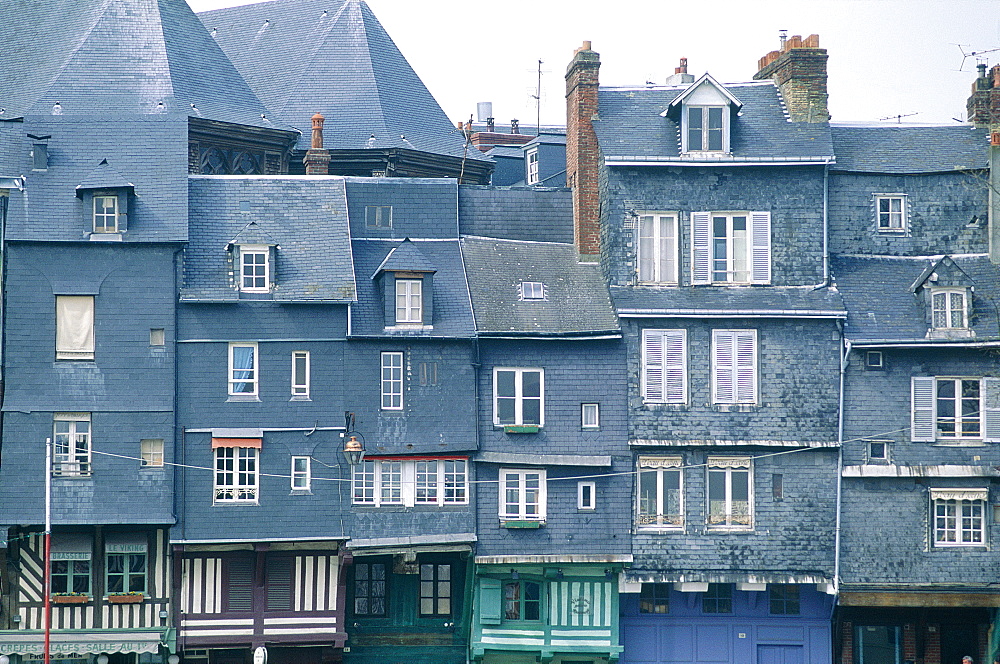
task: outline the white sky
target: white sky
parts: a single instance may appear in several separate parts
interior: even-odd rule
[[[757,59],[778,47],[778,29],[787,29],[789,35],[819,33],[821,47],[828,49],[830,108],[834,121],[871,120],[913,113],[902,121],[948,123],[965,117],[965,105],[975,73],[977,57],[963,58],[958,43],[968,52],[1000,49],[1000,3],[995,0],[672,0],[502,0],[475,3],[452,0],[367,0],[368,5],[453,122],[468,119],[480,101],[492,101],[496,121],[506,123],[513,117],[534,125],[537,60],[543,60],[541,123],[565,123],[564,72],[574,50],[588,39],[601,57],[601,85],[642,85],[646,80],[662,84],[683,56],[689,58],[689,72],[697,76],[708,70],[719,82],[748,81],[757,70]],[[187,0],[195,11],[245,4],[248,0]],[[981,56],[991,66],[1000,62],[999,50]]]

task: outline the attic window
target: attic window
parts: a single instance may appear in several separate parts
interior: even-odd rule
[[[685,152],[728,152],[728,128],[726,106],[686,106],[684,114],[686,146]]]
[[[545,285],[541,282],[530,282],[526,281],[520,283],[520,299],[523,301],[541,301],[546,299]]]
[[[93,197],[93,233],[119,233],[118,216],[119,218],[118,205],[119,198],[117,195],[105,194],[95,194]]]
[[[371,228],[392,228],[392,206],[366,206],[365,211],[365,219],[366,227]]]
[[[877,232],[886,234],[907,233],[907,219],[908,215],[906,195],[902,194],[874,194],[875,212],[875,223]]]
[[[270,247],[263,245],[241,245],[239,249],[240,273],[240,290],[244,292],[270,292]]]
[[[965,289],[931,289],[932,327],[936,329],[964,329],[968,328],[967,299]]]

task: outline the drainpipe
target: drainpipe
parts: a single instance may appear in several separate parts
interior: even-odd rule
[[[840,566],[842,513],[842,486],[844,427],[845,376],[851,350],[851,343],[849,339],[844,338],[844,342],[841,348],[841,358],[839,382],[838,427],[838,455],[836,497],[835,548],[834,575],[834,590],[839,596],[840,582]],[[843,337],[843,323],[838,321],[838,326]]]
[[[829,257],[829,207],[828,203],[829,193],[829,175],[830,161],[829,159],[824,163],[823,184],[823,199],[822,210],[823,232],[823,246],[822,250],[823,258],[823,281],[819,284],[814,286],[812,290],[817,290],[829,286],[830,282]]]

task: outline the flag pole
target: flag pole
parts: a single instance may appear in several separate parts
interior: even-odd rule
[[[45,520],[44,543],[43,591],[44,611],[44,635],[43,654],[44,664],[50,664],[51,607],[51,490],[52,438],[46,438],[45,469]]]

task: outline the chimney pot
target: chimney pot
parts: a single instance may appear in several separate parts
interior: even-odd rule
[[[676,69],[675,73],[688,73],[688,60],[686,57],[682,57],[679,64],[680,66]]]
[[[582,44],[581,50],[592,50],[592,42],[589,40],[584,40]]]
[[[978,76],[980,78],[986,78],[986,73],[987,65],[984,63],[977,64]]]
[[[317,113],[312,116],[312,126],[311,149],[323,149],[323,127],[325,119],[323,115],[319,113]]]
[[[1000,88],[1000,65],[996,65],[991,69],[992,81],[992,88]]]

